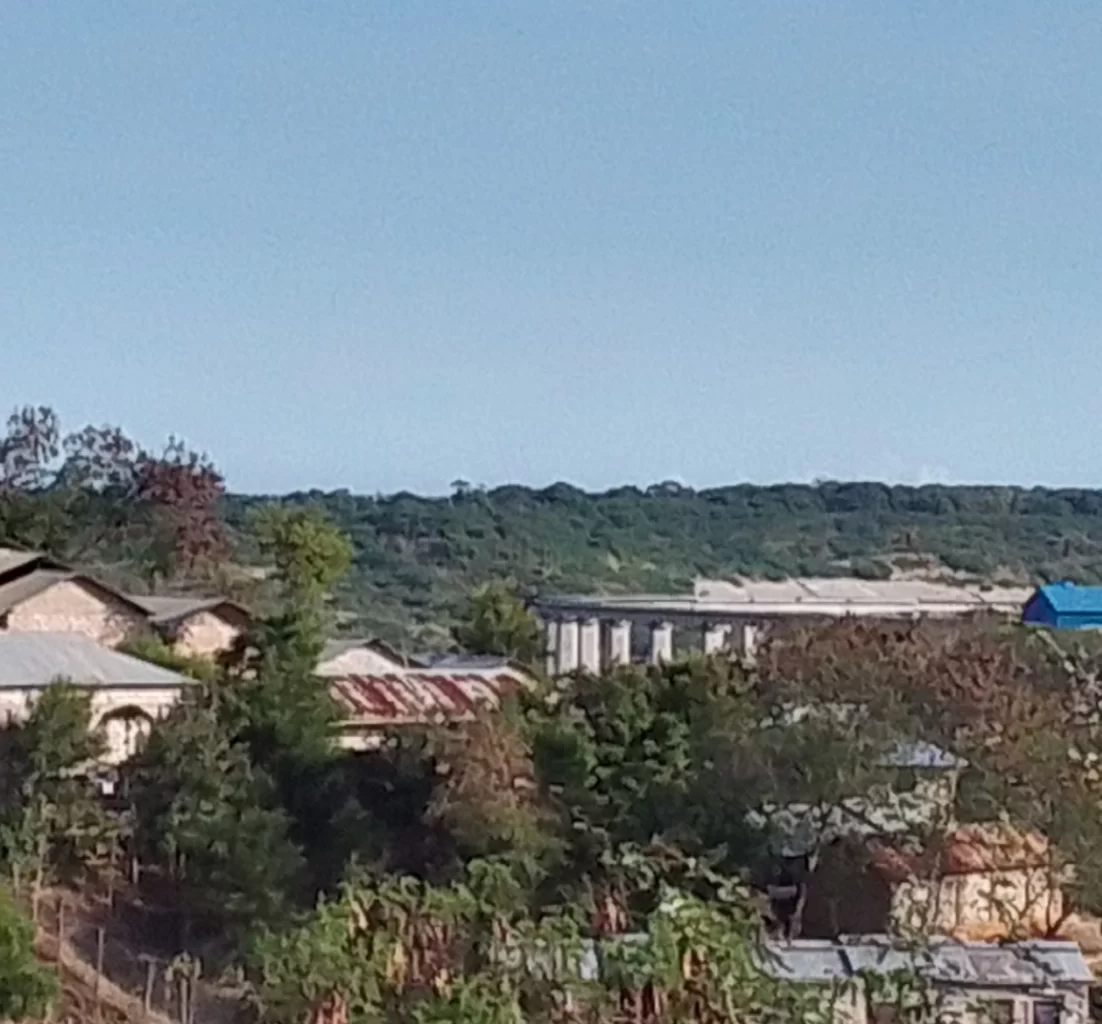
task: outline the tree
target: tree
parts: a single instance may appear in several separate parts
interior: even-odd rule
[[[530,666],[537,666],[545,651],[545,640],[539,624],[518,598],[510,585],[503,583],[489,583],[476,588],[469,600],[465,620],[454,629],[455,640],[463,649],[476,654],[499,655]]]
[[[33,703],[25,722],[8,726],[0,735],[0,839],[17,887],[24,881],[32,881],[37,894],[52,867],[79,867],[94,858],[108,856],[116,840],[116,827],[103,809],[87,770],[104,752],[103,738],[92,729],[91,695],[61,680],[48,687]]]
[[[4,1020],[19,1021],[30,1019],[44,1019],[58,994],[57,979],[47,968],[36,961],[34,954],[34,924],[20,913],[7,891],[0,889],[0,1015]]]
[[[299,893],[303,868],[302,856],[289,837],[290,822],[280,805],[273,782],[251,762],[246,746],[231,739],[210,703],[200,695],[186,698],[153,730],[144,749],[125,767],[126,781],[135,819],[135,853],[146,864],[157,869],[175,888],[175,904],[181,915],[181,932],[185,942],[193,926],[213,932],[225,930],[238,939],[260,923],[279,924]]]

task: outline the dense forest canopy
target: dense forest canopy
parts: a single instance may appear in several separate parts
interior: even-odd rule
[[[573,592],[674,592],[687,590],[695,577],[830,575],[888,576],[893,570],[956,576],[984,581],[1028,583],[1065,578],[1083,582],[1102,580],[1102,491],[1006,487],[823,482],[814,484],[742,485],[698,491],[672,484],[589,493],[562,483],[540,490],[511,485],[484,491],[460,488],[449,498],[429,498],[406,493],[374,497],[312,491],[279,499],[318,505],[351,537],[354,563],[340,593],[343,605],[358,615],[358,628],[396,641],[412,637],[432,643],[445,634],[469,589],[488,579],[513,579],[523,592],[546,590]],[[243,552],[248,552],[247,511],[263,499],[230,495],[225,506]]]
[[[508,581],[524,596],[537,591],[598,592],[675,592],[687,590],[695,577],[829,575],[882,577],[901,572],[995,582],[1029,583],[1054,579],[1102,581],[1102,490],[930,485],[917,487],[866,482],[729,486],[698,491],[671,482],[590,494],[562,482],[540,490],[512,485],[487,490],[457,481],[448,497],[426,497],[404,492],[382,497],[314,491],[275,497],[232,494],[212,461],[176,440],[148,451],[112,426],[89,426],[65,434],[53,410],[26,408],[13,415],[0,442],[0,542],[38,548],[91,568],[132,589],[218,590],[264,610],[272,594],[257,571],[268,564],[254,513],[273,503],[320,510],[350,541],[352,566],[335,591],[344,631],[411,646],[447,647],[472,589],[493,580]]]

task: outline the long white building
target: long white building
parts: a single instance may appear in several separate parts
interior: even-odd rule
[[[811,578],[769,582],[698,581],[691,596],[601,596],[549,595],[538,599],[534,606],[546,630],[549,674],[565,674],[580,670],[598,672],[607,666],[630,663],[634,653],[655,664],[674,658],[677,637],[696,633],[706,654],[727,650],[752,655],[761,628],[780,621],[823,621],[850,616],[891,619],[964,616],[979,613],[993,613],[1017,617],[1033,592],[1031,588],[962,586],[933,582],[904,580],[868,581],[850,578]]]

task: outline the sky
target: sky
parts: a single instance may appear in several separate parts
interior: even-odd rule
[[[150,447],[172,433],[211,453],[233,490],[445,491],[457,477],[479,484],[571,482],[590,489],[674,479],[693,486],[822,478],[1102,486],[1102,445],[1097,444],[1102,351],[1102,14],[1097,0],[925,0],[311,0],[46,0],[2,6],[0,36],[0,406],[51,404],[68,424],[117,422]]]

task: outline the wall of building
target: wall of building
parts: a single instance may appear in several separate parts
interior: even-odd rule
[[[402,666],[384,655],[365,647],[357,647],[344,652],[318,666],[317,674],[327,678],[337,678],[349,676],[362,676],[383,675],[402,670]]]
[[[203,611],[190,616],[182,623],[175,636],[172,646],[180,654],[190,657],[210,657],[230,650],[243,632],[241,627],[210,611]]]
[[[105,646],[115,646],[128,637],[148,629],[145,618],[138,610],[97,591],[78,580],[67,580],[58,583],[12,608],[7,617],[7,630],[14,632],[53,632],[81,634]]]
[[[154,721],[164,716],[179,699],[181,692],[180,687],[123,687],[97,686],[92,689],[92,727],[103,730],[109,746],[104,758],[107,763],[118,764],[133,752],[133,745]],[[34,701],[42,692],[41,688],[12,688],[0,690],[0,726],[25,719]]]
[[[914,879],[899,883],[893,891],[892,914],[894,926],[900,930],[948,934],[961,939],[988,941],[1018,937],[1045,937],[1063,917],[1063,896],[1059,884],[1054,885],[1049,871],[1044,868],[1025,868],[953,875],[930,881]]]

